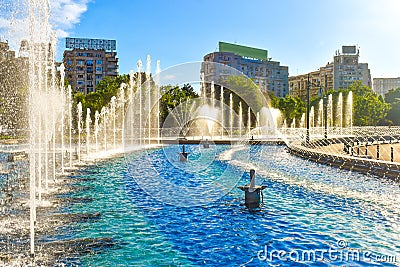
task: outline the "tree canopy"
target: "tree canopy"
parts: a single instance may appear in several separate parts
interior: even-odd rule
[[[168,116],[169,112],[179,105],[179,104],[191,99],[198,97],[198,95],[190,84],[184,84],[182,87],[169,85],[165,86],[161,86],[160,91],[161,95],[160,104],[160,123],[162,124]]]
[[[391,90],[385,94],[385,99],[391,106],[390,110],[389,110],[386,119],[392,124],[396,125],[400,125],[400,87],[396,89]]]
[[[383,120],[386,116],[391,106],[385,102],[382,96],[379,95],[375,92],[368,86],[362,85],[361,81],[354,82],[349,88],[353,93],[353,114],[354,118],[353,120],[355,126],[375,126]]]

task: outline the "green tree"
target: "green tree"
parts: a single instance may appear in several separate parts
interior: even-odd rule
[[[385,94],[385,99],[390,105],[391,106],[386,117],[387,121],[391,124],[398,125],[400,125],[400,87],[396,89],[391,90]]]
[[[385,101],[390,104],[395,103],[400,101],[400,88],[396,88],[398,89],[393,89],[389,91],[385,94]]]
[[[228,106],[230,105],[230,95],[232,92],[233,104],[233,108],[236,113],[239,113],[239,102],[243,103],[242,104],[243,118],[243,122],[247,127],[248,119],[248,112],[246,112],[250,106],[251,113],[250,114],[250,121],[252,125],[256,125],[256,113],[261,110],[262,107],[268,106],[269,100],[268,96],[261,93],[259,87],[250,79],[242,75],[231,75],[225,80],[221,80],[218,82],[218,86],[216,86],[216,98],[220,101],[220,91],[222,85],[224,88],[224,104]]]
[[[191,99],[198,97],[198,95],[190,84],[185,84],[182,88],[177,85],[173,86],[172,85],[162,86],[160,89],[161,96],[160,103],[160,123],[163,124],[169,113],[176,107],[181,103],[185,102]]]
[[[382,96],[380,96],[377,94],[370,88],[368,86],[362,85],[361,81],[354,82],[349,88],[353,93],[353,107],[354,125],[359,126],[376,126],[384,118],[385,118],[391,106],[385,102]]]
[[[274,97],[271,102],[272,107],[279,109],[281,111],[283,119],[284,119],[288,122],[286,123],[290,123],[293,121],[294,117],[298,123],[301,120],[302,114],[306,112],[306,103],[296,96],[296,97],[290,95],[286,95],[284,98]]]

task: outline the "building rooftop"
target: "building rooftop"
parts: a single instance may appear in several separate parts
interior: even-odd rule
[[[240,45],[223,42],[219,41],[219,52],[230,52],[240,56],[248,58],[252,58],[262,60],[268,60],[268,51],[266,50]]]
[[[97,39],[81,38],[73,38],[67,37],[66,40],[66,48],[71,49],[85,49],[98,50],[115,51],[116,49],[116,40]]]

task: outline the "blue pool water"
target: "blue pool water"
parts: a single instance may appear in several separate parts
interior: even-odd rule
[[[177,147],[136,152],[126,157],[102,161],[81,171],[79,178],[96,178],[79,182],[91,189],[74,193],[75,196],[95,198],[92,202],[66,207],[67,212],[101,212],[101,219],[93,222],[82,222],[69,225],[65,230],[69,237],[112,237],[118,245],[102,253],[86,255],[70,261],[85,266],[309,266],[397,266],[400,262],[400,189],[398,184],[385,180],[323,166],[291,156],[280,146],[254,146],[247,150],[237,152],[236,159],[256,167],[258,183],[268,186],[264,191],[264,203],[259,210],[250,211],[245,208],[243,192],[235,187],[247,183],[249,178],[246,170],[228,161],[218,159],[218,155],[231,148],[227,146],[214,146],[208,151],[201,150],[198,146],[189,146],[188,150],[192,152],[189,162],[183,163],[176,160]],[[196,191],[197,186],[208,191],[202,194]],[[147,174],[156,176],[143,182]],[[228,185],[213,184],[216,179]],[[397,263],[387,263],[395,259],[388,257],[396,257]],[[197,196],[200,204],[194,205]]]

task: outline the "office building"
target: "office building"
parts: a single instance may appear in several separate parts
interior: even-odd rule
[[[395,89],[400,88],[400,77],[396,78],[374,78],[373,81],[373,90],[378,94],[384,97],[387,92],[393,89]]]
[[[320,68],[316,71],[300,75],[289,77],[289,87],[290,95],[298,96],[305,100],[306,96],[307,82],[307,77],[310,76],[310,96],[312,97],[321,95],[322,91],[332,89],[337,90],[343,88],[347,88],[356,81],[361,81],[363,85],[371,87],[371,78],[370,71],[368,67],[368,63],[359,63],[359,50],[354,46],[342,46],[342,50],[336,52],[332,62],[327,63],[326,66]]]
[[[223,42],[219,42],[219,51],[207,54],[204,58],[204,62],[213,62],[222,64],[234,68],[253,80],[255,84],[259,86],[261,91],[267,92],[271,92],[276,96],[284,97],[288,92],[288,66],[280,66],[280,62],[273,61],[268,56],[268,51],[266,50],[228,43]],[[235,74],[227,68],[219,68],[218,65],[205,64],[205,66],[202,71],[204,72],[205,79],[209,81],[214,81],[217,83],[221,80],[226,80],[229,76]]]
[[[118,61],[116,49],[116,41],[114,40],[91,39],[79,38],[66,38],[66,48],[69,49],[64,51],[63,61],[65,68],[65,76],[74,90],[87,94],[96,90],[96,85],[106,77],[114,78],[118,76]]]

